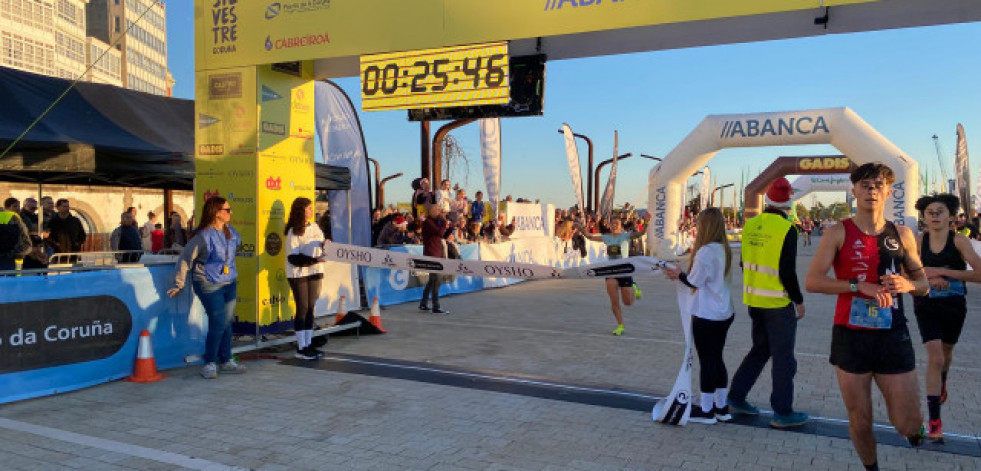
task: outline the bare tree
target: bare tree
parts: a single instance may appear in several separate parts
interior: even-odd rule
[[[469,185],[469,161],[462,147],[457,140],[452,134],[448,134],[442,141],[444,162],[445,167],[443,172],[444,178],[453,181],[452,174],[452,169],[462,170],[463,176],[463,186]],[[438,186],[438,181],[433,183]]]

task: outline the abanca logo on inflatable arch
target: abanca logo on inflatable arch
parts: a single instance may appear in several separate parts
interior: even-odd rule
[[[566,5],[573,8],[581,7],[598,6],[602,4],[604,0],[545,0],[545,4],[544,11],[550,11],[562,9]],[[627,0],[610,0],[608,4],[624,3]]]
[[[814,118],[805,116],[798,118],[781,118],[774,120],[770,119],[760,120],[754,119],[727,121],[723,125],[720,138],[727,139],[737,137],[761,137],[768,134],[772,136],[798,135],[807,135],[822,132],[826,134],[831,133],[823,116],[818,116]]]

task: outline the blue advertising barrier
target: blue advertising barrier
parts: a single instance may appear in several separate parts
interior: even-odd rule
[[[407,270],[395,270],[369,267],[365,267],[365,287],[368,298],[378,297],[380,305],[389,305],[420,300],[430,275],[425,272],[419,272]],[[443,276],[440,291],[440,295],[478,291],[484,289],[483,278],[464,276]],[[480,260],[480,244],[458,244],[461,258],[467,260]],[[409,245],[407,246],[391,246],[389,250],[417,255],[422,255],[422,245]]]
[[[157,266],[39,276],[0,277],[0,403],[9,402],[69,391],[126,377],[134,371],[140,331],[149,329],[157,367],[163,369],[184,366],[185,356],[203,354],[207,323],[203,309],[188,287],[176,298],[166,297],[166,290],[172,283],[173,265]]]

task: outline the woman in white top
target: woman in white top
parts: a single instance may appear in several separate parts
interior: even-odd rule
[[[318,225],[312,223],[314,209],[311,199],[300,197],[293,201],[285,230],[286,240],[286,268],[288,281],[292,292],[296,307],[294,326],[297,342],[297,351],[295,356],[302,359],[315,360],[323,356],[323,352],[311,346],[314,323],[314,308],[320,294],[320,288],[323,275],[323,268],[320,260],[326,240]]]
[[[664,270],[670,279],[677,280],[690,288],[690,297],[685,304],[692,315],[692,334],[700,365],[701,408],[693,407],[689,421],[710,424],[732,419],[728,412],[727,398],[728,376],[723,357],[723,351],[728,331],[733,321],[734,311],[731,298],[730,273],[732,258],[725,231],[725,219],[718,208],[708,208],[698,215],[696,223],[696,235],[687,274],[677,267],[668,267]]]

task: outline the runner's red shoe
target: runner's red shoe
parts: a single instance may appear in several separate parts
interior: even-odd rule
[[[928,421],[928,429],[927,438],[934,442],[942,442],[943,440],[942,423],[941,419],[937,419]]]

